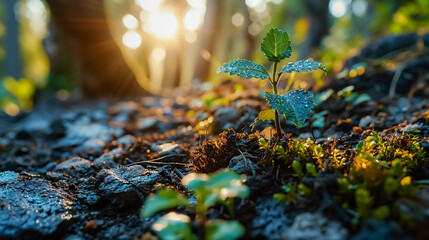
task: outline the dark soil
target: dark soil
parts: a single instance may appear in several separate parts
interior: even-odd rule
[[[186,191],[180,182],[182,177],[192,171],[205,173],[228,167],[249,177],[246,183],[250,189],[250,197],[237,205],[238,219],[247,229],[245,239],[283,239],[286,232],[291,239],[428,239],[429,207],[428,188],[422,188],[416,197],[426,209],[421,215],[425,224],[412,233],[395,220],[353,222],[353,216],[343,210],[333,197],[338,189],[337,182],[338,174],[327,169],[321,172],[317,178],[304,179],[303,184],[314,190],[313,197],[303,199],[291,205],[273,200],[273,194],[282,192],[282,185],[297,181],[290,168],[277,162],[275,154],[261,150],[258,141],[261,136],[270,137],[269,122],[259,122],[253,133],[250,126],[260,110],[267,107],[255,85],[243,80],[244,91],[233,91],[235,83],[227,82],[207,92],[194,93],[180,92],[174,93],[175,98],[155,96],[117,102],[69,100],[62,102],[50,99],[38,104],[33,111],[11,118],[4,115],[0,117],[0,185],[0,239],[147,239],[150,227],[156,218],[143,219],[139,217],[141,206],[148,195],[165,186],[171,186],[182,192]],[[339,149],[344,157],[353,153],[352,149],[373,130],[379,131],[384,138],[401,137],[405,131],[412,131],[428,155],[429,147],[429,100],[422,90],[409,96],[401,95],[389,100],[384,82],[376,82],[382,87],[368,91],[377,74],[369,72],[355,79],[336,81],[330,85],[334,92],[329,98],[315,109],[316,114],[326,111],[323,119],[311,118],[308,126],[298,128],[283,122],[283,131],[288,135],[278,143],[286,148],[293,139],[313,139],[325,149]],[[355,105],[336,94],[340,89],[353,83],[358,94],[370,91],[372,99]],[[413,177],[417,179],[429,179],[429,169],[423,169]],[[417,83],[413,83],[407,89],[401,88],[401,92],[409,93]],[[203,96],[216,95],[216,100],[210,102]],[[220,209],[214,209],[213,216],[221,216]],[[318,120],[320,125],[311,125]]]

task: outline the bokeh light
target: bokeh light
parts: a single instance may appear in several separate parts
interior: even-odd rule
[[[331,0],[329,4],[329,8],[331,15],[337,18],[343,17],[347,12],[347,6],[349,2],[348,0]]]
[[[150,33],[154,33],[157,36],[161,38],[168,38],[173,37],[176,33],[178,26],[177,20],[174,14],[166,12],[154,12],[150,14],[148,22],[148,28]]]
[[[354,0],[352,4],[352,11],[354,15],[359,17],[364,15],[366,13],[368,4],[366,0]]]
[[[128,47],[134,49],[138,48],[141,45],[142,41],[141,35],[134,31],[128,31],[123,35],[122,40],[123,44]]]
[[[232,17],[232,23],[233,25],[238,27],[239,26],[243,25],[244,21],[244,16],[240,13],[235,13]]]
[[[136,29],[138,27],[139,23],[137,19],[132,15],[130,14],[126,14],[122,19],[124,26],[129,29]]]
[[[188,11],[187,11],[184,18],[184,24],[185,28],[192,31],[197,29],[199,26],[201,21],[200,16],[200,15],[196,10],[192,9]]]
[[[160,4],[164,1],[162,0],[136,0],[136,4],[142,8],[143,9],[147,11],[152,11],[157,10],[160,6]]]

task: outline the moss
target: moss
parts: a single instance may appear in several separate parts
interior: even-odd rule
[[[367,133],[366,139],[360,141],[355,148],[344,151],[335,148],[335,142],[329,147],[324,149],[313,141],[309,139],[304,141],[296,140],[284,143],[276,149],[277,158],[282,160],[284,165],[282,169],[286,172],[293,172],[295,177],[293,181],[288,180],[287,191],[277,194],[276,198],[291,203],[295,202],[298,196],[314,200],[309,202],[314,203],[321,196],[316,189],[328,172],[336,174],[337,182],[335,190],[329,191],[333,198],[343,211],[353,219],[351,223],[358,224],[370,219],[381,221],[390,220],[396,221],[407,230],[412,231],[423,226],[428,219],[419,213],[425,211],[425,207],[421,205],[416,197],[417,192],[423,187],[415,182],[419,179],[425,179],[429,177],[422,169],[428,168],[428,161],[425,151],[416,140],[407,135],[401,136],[381,136],[378,132],[373,131]],[[318,184],[305,184],[310,189],[304,194],[295,194],[301,192],[299,186],[312,181]]]

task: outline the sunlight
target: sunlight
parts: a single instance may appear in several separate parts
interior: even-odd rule
[[[238,27],[239,26],[243,25],[244,21],[244,16],[240,13],[235,13],[232,17],[232,23],[233,25]]]
[[[123,35],[122,40],[123,44],[128,47],[134,49],[138,48],[141,44],[142,40],[141,36],[136,32],[134,31],[128,31]]]
[[[193,43],[197,40],[198,36],[198,34],[194,31],[189,31],[185,33],[184,38],[185,36],[185,41],[187,41],[189,43]]]
[[[154,13],[150,13],[148,22],[149,28],[148,28],[150,33],[154,33],[156,35],[161,38],[169,38],[173,37],[176,33],[178,26],[177,20],[174,14],[165,12],[152,12]]]
[[[352,10],[353,14],[359,17],[364,15],[366,12],[368,6],[367,6],[368,4],[366,0],[354,0],[352,4]]]
[[[129,29],[136,29],[139,25],[139,21],[134,16],[130,14],[126,14],[122,19],[122,23],[124,23],[124,26]]]
[[[185,28],[192,31],[196,30],[199,26],[201,21],[200,15],[196,10],[192,9],[188,11],[187,11],[184,18],[184,24]]]
[[[330,12],[334,17],[339,18],[343,16],[347,13],[347,6],[349,2],[350,1],[344,0],[331,0],[329,4],[329,8]]]
[[[206,1],[207,0],[187,0],[187,3],[192,7],[201,11],[205,11]]]
[[[137,28],[139,23],[137,19],[132,15],[130,14],[126,14],[122,19],[124,26],[129,29],[135,29]]]
[[[138,5],[142,8],[147,11],[153,11],[158,9],[160,5],[163,1],[164,0],[136,0],[136,4]]]
[[[48,17],[45,5],[44,4],[41,0],[28,0],[25,6],[23,6],[24,8],[20,10],[22,14],[30,19],[30,26],[38,36],[43,36],[46,34],[46,28]]]
[[[160,62],[164,60],[166,55],[166,52],[164,48],[156,47],[156,49],[155,47],[151,53],[151,54],[150,58],[155,61]]]

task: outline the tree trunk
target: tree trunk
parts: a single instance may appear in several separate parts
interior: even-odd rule
[[[7,34],[6,35],[6,55],[7,53],[6,61],[6,75],[11,76],[16,79],[21,79],[21,60],[20,56],[19,47],[18,31],[19,27],[15,13],[15,6],[16,0],[5,0],[5,25]]]
[[[310,26],[307,32],[307,38],[302,48],[299,55],[300,59],[308,58],[312,55],[311,52],[314,49],[319,47],[324,36],[326,36],[329,32],[330,25],[329,22],[329,0],[305,0],[304,4],[308,12],[309,17],[310,21]]]
[[[125,62],[119,48],[111,35],[105,13],[104,4],[103,0],[87,0],[83,1],[71,0],[46,0],[51,10],[51,20],[61,31],[69,36],[71,41],[76,41],[76,53],[80,68],[82,78],[81,81],[81,87],[85,96],[90,97],[121,97],[141,95],[147,93],[137,82],[135,76],[129,67]]]

